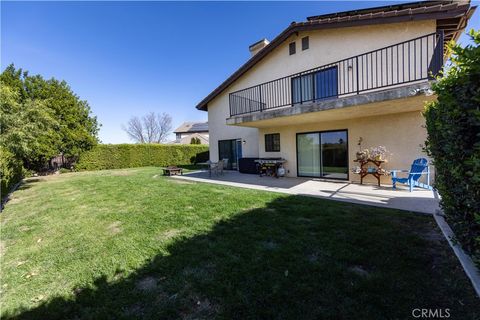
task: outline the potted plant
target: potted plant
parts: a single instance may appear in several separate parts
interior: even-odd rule
[[[359,151],[356,153],[356,159],[359,160],[367,160],[369,157],[369,150],[367,149],[363,149],[365,150]]]
[[[378,147],[374,147],[370,148],[369,153],[369,155],[370,159],[378,161],[385,161],[388,152],[386,148],[387,147],[381,146],[376,146]]]

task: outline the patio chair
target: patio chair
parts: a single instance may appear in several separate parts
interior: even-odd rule
[[[228,158],[224,158],[223,160],[222,158],[223,164],[223,169],[227,170],[228,168],[228,163],[229,159]],[[223,171],[222,169],[222,173],[223,175]]]
[[[224,164],[224,160],[220,160],[218,163],[217,168],[217,174],[223,175]]]
[[[409,186],[409,191],[412,192],[414,187],[418,187],[430,190],[434,189],[430,185],[430,171],[427,159],[423,158],[419,158],[414,160],[410,170],[389,170],[392,175],[392,181],[393,189],[396,189],[396,183],[400,183],[405,184]],[[408,177],[404,178],[399,178],[396,173],[408,173]],[[422,175],[427,175],[426,183],[418,182]]]
[[[224,162],[225,161],[221,160],[216,163],[214,162],[209,162],[209,175],[211,178],[213,172],[218,176],[219,174],[223,175],[224,163]]]
[[[213,176],[212,175],[212,172],[219,172],[217,171],[218,169],[218,163],[213,162],[209,160],[206,162],[208,163],[209,177]]]

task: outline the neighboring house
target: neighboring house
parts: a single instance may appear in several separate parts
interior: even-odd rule
[[[250,46],[252,57],[195,107],[208,112],[210,139],[210,159],[229,158],[234,168],[240,157],[281,157],[287,160],[286,167],[288,176],[336,178],[358,181],[360,176],[351,173],[356,166],[355,155],[359,149],[358,140],[363,137],[362,148],[384,145],[391,153],[386,168],[408,169],[415,158],[426,156],[422,150],[426,137],[425,121],[421,113],[426,102],[436,99],[430,88],[433,77],[441,70],[446,59],[444,48],[448,40],[457,40],[475,9],[467,2],[425,1],[308,17],[306,22],[292,23],[270,43],[264,39]]]
[[[174,131],[176,138],[172,143],[186,144],[190,144],[192,138],[196,138],[200,139],[201,144],[209,144],[209,135],[208,122],[185,122]]]

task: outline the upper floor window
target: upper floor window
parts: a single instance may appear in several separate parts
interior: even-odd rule
[[[276,133],[272,134],[265,134],[265,151],[268,152],[279,152],[280,150],[280,135],[279,133]]]
[[[303,37],[302,40],[302,50],[306,50],[309,49],[309,37],[307,36],[308,37]]]
[[[296,44],[295,42],[291,42],[289,45],[289,54],[292,55],[296,53]]]

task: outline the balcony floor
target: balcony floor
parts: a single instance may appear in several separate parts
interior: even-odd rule
[[[398,209],[429,214],[433,214],[439,207],[439,198],[437,192],[416,188],[413,192],[409,192],[407,188],[400,186],[397,190],[393,190],[391,186],[386,185],[379,187],[376,185],[361,185],[353,183],[341,181],[327,181],[318,179],[296,178],[285,177],[281,178],[263,177],[253,174],[243,174],[236,171],[225,171],[223,175],[213,175],[210,178],[208,171],[196,171],[180,176],[173,176],[172,178],[177,179],[218,184],[260,190],[290,194],[311,196],[367,205]]]
[[[265,111],[233,116],[226,119],[226,125],[232,125],[261,128],[264,127],[281,126],[294,124],[313,123],[328,121],[344,120],[354,118],[374,116],[404,112],[423,110],[425,102],[434,100],[435,96],[431,92],[431,83],[428,81],[421,81],[417,83],[402,85],[392,88],[361,93],[357,95],[352,95],[338,98],[334,98],[291,106],[266,110]]]

